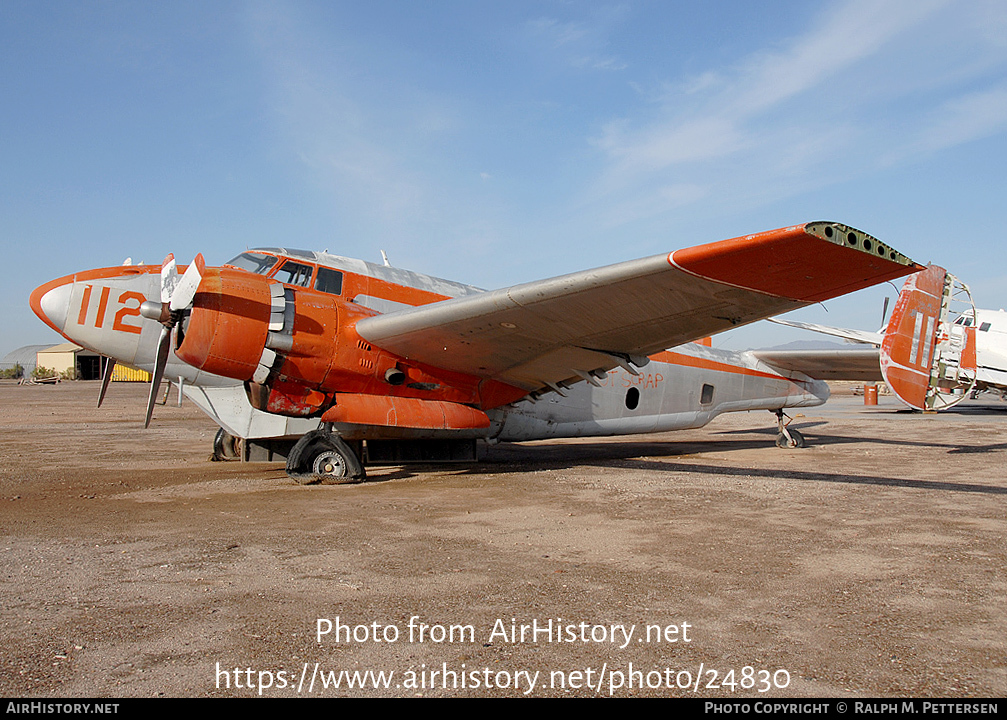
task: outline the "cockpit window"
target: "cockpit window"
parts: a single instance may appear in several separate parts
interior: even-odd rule
[[[250,252],[244,252],[226,263],[226,264],[246,270],[253,273],[265,275],[274,266],[278,259],[273,256]]]
[[[327,293],[337,295],[341,294],[341,290],[343,275],[341,272],[324,267],[319,266],[315,282],[315,289]]]
[[[309,265],[305,265],[288,259],[273,276],[273,278],[285,284],[297,285],[303,287],[309,287],[313,268]]]

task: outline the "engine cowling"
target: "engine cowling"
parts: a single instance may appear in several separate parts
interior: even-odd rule
[[[209,268],[194,298],[191,313],[184,327],[184,336],[175,353],[179,358],[192,365],[208,372],[241,380],[251,380],[259,365],[268,335],[271,309],[269,283],[264,277],[225,268]]]

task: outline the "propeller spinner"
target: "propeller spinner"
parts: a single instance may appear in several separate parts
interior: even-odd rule
[[[179,276],[173,254],[169,254],[162,264],[161,275],[160,302],[148,300],[141,304],[140,312],[144,317],[160,322],[163,327],[158,341],[155,364],[149,394],[144,427],[149,427],[157,391],[163,378],[170,348],[170,339],[174,331],[177,346],[178,325],[192,305],[193,300],[205,270],[204,258],[200,252],[183,274]]]

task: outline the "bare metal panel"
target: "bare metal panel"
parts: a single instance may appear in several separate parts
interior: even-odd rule
[[[800,307],[800,302],[719,284],[671,267],[665,254],[649,258],[379,316],[358,322],[357,330],[365,339],[392,352],[451,370],[484,374],[532,389],[576,376],[575,369],[587,371],[600,367],[613,367],[614,363],[595,353],[578,363],[583,348],[602,351],[645,355],[764,317]]]
[[[794,371],[822,380],[883,381],[880,369],[879,348],[873,347],[861,346],[831,350],[765,350],[753,351],[752,354],[761,361],[779,370]]]

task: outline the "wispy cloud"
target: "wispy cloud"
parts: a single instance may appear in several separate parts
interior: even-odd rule
[[[906,151],[930,153],[989,136],[1007,130],[1007,83],[992,88],[960,96],[946,102],[939,108],[928,115],[925,126],[916,134],[916,142],[912,142],[902,150]]]
[[[530,35],[550,51],[556,53],[567,65],[581,69],[592,69],[606,71],[617,71],[624,70],[630,65],[626,61],[610,51],[607,31],[610,24],[618,21],[625,13],[626,8],[621,5],[598,9],[590,19],[571,21],[562,21],[554,17],[541,17],[527,22],[527,29]]]
[[[593,206],[602,195],[614,203],[608,219],[614,224],[679,207],[682,196],[667,191],[686,182],[707,187],[710,191],[693,196],[696,203],[721,193],[739,202],[761,202],[848,177],[848,171],[832,168],[860,163],[858,172],[882,165],[884,158],[905,157],[912,152],[932,152],[1003,130],[1007,124],[1007,87],[1000,82],[947,101],[951,87],[961,87],[963,75],[980,87],[992,68],[1002,71],[1005,61],[1002,44],[991,38],[967,57],[942,34],[945,23],[968,24],[978,18],[962,18],[962,7],[940,0],[876,3],[869,0],[847,0],[828,9],[807,32],[771,47],[756,49],[731,67],[710,67],[693,75],[666,80],[651,96],[657,103],[649,119],[629,116],[608,122],[592,142],[607,157],[607,167],[589,193]],[[911,77],[903,83],[905,69],[935,53],[946,53],[946,87],[935,87],[942,79]],[[1006,11],[986,6],[1002,20]]]
[[[739,151],[755,142],[760,129],[754,123],[786,102],[819,87],[828,79],[880,50],[890,38],[908,29],[940,4],[915,2],[880,4],[862,0],[855,0],[831,12],[809,33],[793,40],[780,50],[755,52],[733,69],[706,71],[681,83],[680,91],[671,91],[664,97],[662,113],[667,117],[642,128],[628,132],[624,125],[610,124],[598,142],[617,162],[616,173],[631,173],[637,170],[658,170],[678,163],[716,158]]]
[[[451,123],[416,97],[395,96],[395,116],[384,107],[380,92],[371,92],[354,77],[354,70],[330,44],[315,36],[309,25],[291,7],[279,4],[261,4],[250,7],[247,20],[266,76],[267,102],[276,119],[277,127],[291,154],[312,170],[318,185],[331,191],[333,213],[368,218],[378,234],[398,225],[404,227],[430,212],[429,184],[422,170],[410,166],[409,143],[423,144],[425,138],[442,133]]]

